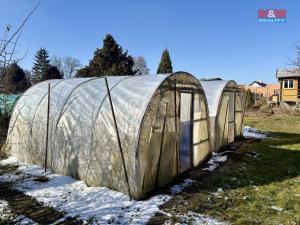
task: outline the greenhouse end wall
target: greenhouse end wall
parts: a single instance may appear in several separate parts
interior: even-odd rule
[[[209,109],[210,125],[210,132],[211,148],[214,151],[218,151],[222,147],[228,144],[233,142],[234,140],[242,135],[242,122],[243,112],[241,94],[240,90],[237,84],[233,81],[227,81],[220,80],[216,81],[200,81],[205,93],[207,100]]]

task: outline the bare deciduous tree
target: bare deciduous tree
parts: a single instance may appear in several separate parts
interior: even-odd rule
[[[298,70],[300,69],[300,43],[296,43],[294,46],[295,51],[296,55],[293,59],[289,59],[290,63],[290,65],[294,67]]]
[[[30,12],[20,25],[16,30],[12,32],[11,27],[11,25],[7,25],[1,40],[0,41],[0,81],[3,77],[3,74],[6,68],[12,64],[13,63],[17,63],[23,59],[26,56],[27,52],[25,53],[23,57],[17,58],[16,55],[16,48],[20,37],[22,33],[22,30],[24,26],[28,20],[38,8],[41,2],[41,0],[40,0]]]
[[[61,57],[54,55],[51,59],[51,64],[57,67],[58,68],[65,79],[74,78],[75,75],[77,71],[81,66],[81,64],[79,60],[70,56]]]
[[[288,65],[293,67],[292,68],[287,70],[291,73],[299,74],[300,70],[300,42],[298,42],[294,44],[294,48],[295,54],[294,58],[290,58],[288,59],[289,61]]]
[[[142,56],[138,56],[140,57],[136,57],[134,58],[134,62],[133,71],[137,74],[149,74],[149,70],[150,71],[148,67],[147,68],[147,64],[145,58]]]

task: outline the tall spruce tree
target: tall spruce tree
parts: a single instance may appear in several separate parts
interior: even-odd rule
[[[171,73],[173,72],[172,63],[170,57],[170,55],[168,49],[165,49],[162,54],[161,59],[157,72],[157,74],[162,74]]]
[[[123,49],[115,40],[111,34],[107,34],[103,41],[103,47],[95,50],[93,59],[90,61],[89,65],[79,70],[78,71],[76,77],[87,77],[91,76],[94,77],[98,77],[112,75],[134,75],[133,67],[134,63],[132,56],[128,55],[128,52],[123,50]]]
[[[49,55],[48,51],[44,48],[40,48],[37,52],[35,56],[35,62],[32,71],[32,83],[37,83],[46,79],[46,72],[50,66],[50,62]]]

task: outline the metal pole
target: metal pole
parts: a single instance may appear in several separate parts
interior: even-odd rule
[[[121,154],[122,161],[125,177],[127,185],[128,192],[130,200],[132,199],[132,197],[129,182],[127,171],[124,158],[122,147],[120,139],[119,133],[115,116],[113,105],[112,101],[108,84],[107,78],[104,78],[105,80],[107,92],[109,99],[111,109],[114,122],[115,130],[116,130],[116,134],[118,142],[119,149]]]
[[[175,130],[176,140],[175,144],[176,148],[176,171],[178,177],[179,174],[179,152],[178,139],[178,135],[177,137],[178,133],[177,120],[177,89],[176,85],[177,85],[176,79],[175,78],[174,85],[174,106],[175,110],[174,114],[175,118]]]
[[[48,151],[48,144],[49,128],[49,116],[50,112],[49,114],[50,110],[50,83],[48,83],[48,98],[47,113],[47,118],[46,133],[46,143],[45,150],[46,148],[45,155],[45,173],[47,169],[47,165]]]
[[[164,139],[165,128],[166,124],[166,120],[167,114],[168,104],[167,102],[166,107],[165,114],[163,123],[162,136],[160,146],[160,148],[158,162],[158,166],[156,176],[155,187],[159,186],[158,185],[158,181],[160,168],[161,155],[163,153],[161,153],[162,151]]]

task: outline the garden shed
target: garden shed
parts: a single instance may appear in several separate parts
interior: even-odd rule
[[[13,112],[8,133],[7,148],[10,154],[25,162],[44,165],[46,152],[46,135],[48,126],[47,165],[53,171],[60,174],[69,175],[84,181],[91,186],[103,186],[129,194],[136,199],[140,199],[148,192],[169,182],[180,173],[199,165],[210,153],[208,112],[206,99],[202,88],[198,80],[190,74],[183,72],[178,72],[166,75],[112,76],[105,78],[84,78],[44,81],[33,86],[24,93],[18,100]],[[49,119],[47,119],[48,104],[49,95]]]
[[[241,93],[237,83],[231,80],[229,81],[222,80],[206,81],[200,80],[201,84],[203,88],[207,99],[209,111],[210,123],[210,128],[211,148],[215,151],[219,150],[219,148],[232,142],[238,137],[242,135],[242,131],[243,111]]]

